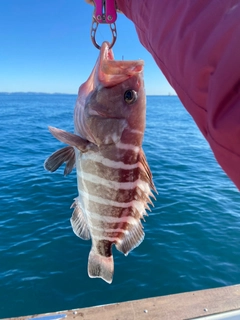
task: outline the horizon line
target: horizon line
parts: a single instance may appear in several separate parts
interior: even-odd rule
[[[79,95],[76,93],[71,93],[53,92],[54,93],[49,92],[45,92],[29,91],[17,91],[9,92],[5,91],[1,92],[0,90],[0,94],[7,94],[5,95],[12,94],[37,94],[54,95]],[[176,95],[178,94],[169,92],[170,93],[162,94],[146,94],[146,96],[178,96]]]

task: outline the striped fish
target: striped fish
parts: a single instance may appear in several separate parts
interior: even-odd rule
[[[104,42],[101,47],[100,54],[95,66],[88,80],[80,86],[74,114],[74,120],[75,134],[51,127],[50,131],[54,137],[68,145],[52,154],[45,162],[45,169],[52,172],[58,169],[62,164],[66,163],[64,174],[68,175],[76,165],[78,189],[79,195],[75,200],[72,206],[74,210],[71,219],[71,223],[74,233],[79,237],[86,240],[91,238],[92,244],[88,262],[88,273],[90,277],[100,277],[108,283],[112,282],[114,267],[112,252],[112,245],[115,244],[116,248],[126,255],[143,241],[144,235],[141,219],[146,215],[146,210],[152,202],[149,198],[154,196],[151,190],[156,191],[148,164],[142,148],[142,142],[145,128],[146,106],[143,78],[143,61],[115,61],[108,43]]]

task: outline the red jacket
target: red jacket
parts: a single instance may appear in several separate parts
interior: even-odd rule
[[[134,23],[141,42],[151,54],[171,85],[209,143],[218,162],[234,183],[240,190],[240,0],[117,0],[118,8]]]

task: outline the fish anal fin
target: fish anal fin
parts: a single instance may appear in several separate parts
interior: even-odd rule
[[[82,152],[86,152],[88,150],[87,147],[89,145],[89,141],[83,139],[79,136],[75,134],[67,132],[63,130],[53,127],[49,126],[49,130],[54,137],[60,141],[78,149]]]
[[[71,207],[71,208],[74,207],[74,210],[72,216],[70,220],[74,233],[79,237],[84,240],[88,240],[91,238],[86,219],[79,204],[78,200],[77,198]]]
[[[101,278],[108,283],[112,283],[113,274],[114,270],[114,265],[113,258],[112,254],[108,256],[104,256],[99,253],[96,249],[96,248],[92,247],[92,248],[89,255],[88,264],[88,274],[90,278]]]
[[[52,172],[56,171],[63,163],[66,163],[66,166],[64,171],[64,175],[68,175],[72,170],[75,166],[75,152],[73,147],[68,146],[56,151],[57,152],[55,152],[45,160],[44,164],[44,168],[49,171]]]
[[[135,248],[140,245],[144,238],[145,234],[144,234],[142,225],[140,221],[138,223],[133,225],[129,225],[129,226],[123,237],[116,243],[116,248],[120,251],[126,255],[128,255],[129,252]]]

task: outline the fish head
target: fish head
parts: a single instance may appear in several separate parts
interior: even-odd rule
[[[113,52],[108,43],[104,42],[101,47],[99,56],[95,66],[90,76],[86,82],[80,86],[74,115],[75,131],[83,138],[99,146],[111,144],[115,144],[120,141],[130,143],[141,146],[145,127],[146,109],[146,101],[143,78],[143,60],[127,61],[120,61],[114,60]]]

